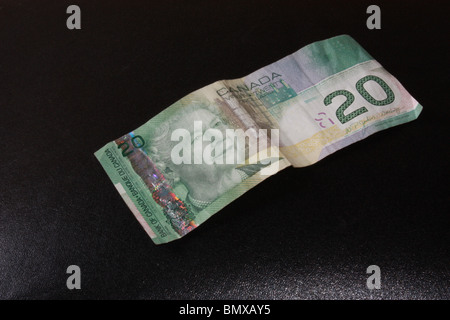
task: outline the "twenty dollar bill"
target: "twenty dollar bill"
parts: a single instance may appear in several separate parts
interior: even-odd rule
[[[296,52],[241,79],[218,81],[194,92],[178,101],[135,130],[109,143],[95,153],[108,175],[130,209],[155,243],[165,243],[184,236],[232,201],[271,175],[289,166],[300,167],[310,165],[340,149],[378,131],[416,119],[423,108],[405,89],[402,85],[349,36],[343,35],[308,45]]]

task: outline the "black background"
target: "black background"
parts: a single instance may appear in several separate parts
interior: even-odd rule
[[[90,298],[142,299],[450,299],[448,167],[449,108],[448,101],[448,9],[444,1],[149,1],[61,1],[0,1],[0,299]],[[425,108],[418,120],[376,134],[344,149],[307,168],[284,170],[239,198],[186,237],[165,245],[155,246],[124,203],[93,154],[106,143],[136,128],[181,97],[216,80],[242,77],[293,52],[310,43],[344,33],[349,34],[397,78]],[[366,268],[373,264],[381,266],[382,290],[371,291],[366,288]],[[368,30],[366,9],[371,3],[381,6],[382,30]],[[82,30],[68,30],[66,9],[72,3],[81,7]],[[68,291],[66,268],[74,264],[81,267],[81,290]]]

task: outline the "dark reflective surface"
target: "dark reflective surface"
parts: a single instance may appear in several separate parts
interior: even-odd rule
[[[82,12],[82,30],[69,32],[66,27],[68,1],[3,1],[0,6],[0,144],[2,152],[0,170],[0,298],[114,298],[261,299],[336,298],[353,299],[386,298],[441,299],[450,297],[449,263],[448,138],[448,73],[447,18],[444,2],[425,3],[379,2],[382,12],[382,30],[371,31],[366,28],[366,7],[372,3],[363,1],[291,2],[258,1],[250,2],[208,1],[151,3],[147,1],[76,1]],[[93,154],[101,146],[137,127],[186,94],[217,80],[244,76],[297,50],[306,44],[343,33],[350,34],[391,73],[395,76],[425,108],[417,121],[378,133],[331,156],[310,167],[299,169],[288,168],[250,191],[182,240],[159,246],[154,245],[121,199]],[[382,289],[375,292],[366,288],[366,267],[374,264],[381,267]],[[66,288],[67,266],[79,265],[82,273],[82,290],[70,291]]]

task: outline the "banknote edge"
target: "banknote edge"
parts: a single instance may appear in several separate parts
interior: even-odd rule
[[[124,188],[127,195],[136,208],[138,213],[143,218],[141,219],[138,218],[132,208],[127,201],[122,195],[114,180],[113,176],[119,178],[109,162],[102,159],[103,154],[106,149],[110,147],[114,142],[113,141],[108,143],[94,153],[94,155],[97,159],[111,182],[115,187],[116,190],[120,195],[122,199],[133,214],[136,218],[141,226],[146,232],[154,243],[158,245],[170,242],[181,238],[181,236],[176,233],[175,230],[169,229],[171,231],[166,240],[164,237],[158,236],[156,232],[152,228],[149,222],[139,209],[138,210],[137,205],[135,202],[130,196],[127,189]],[[123,165],[127,166],[129,170],[133,170],[130,166],[119,158],[119,160]],[[140,191],[146,192],[148,190],[141,190],[141,187],[139,186]],[[156,235],[156,237],[152,237],[152,233]],[[149,228],[152,232],[147,232]],[[109,173],[107,168],[111,169]]]

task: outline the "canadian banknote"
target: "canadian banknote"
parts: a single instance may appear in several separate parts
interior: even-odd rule
[[[240,79],[219,81],[198,90],[179,100],[135,130],[107,144],[95,154],[125,202],[156,245],[180,238],[198,226],[229,203],[271,175],[289,166],[300,167],[311,165],[332,153],[378,131],[416,119],[423,107],[409,94],[401,84],[347,34],[311,44],[280,60]],[[238,138],[244,131],[244,141]]]

